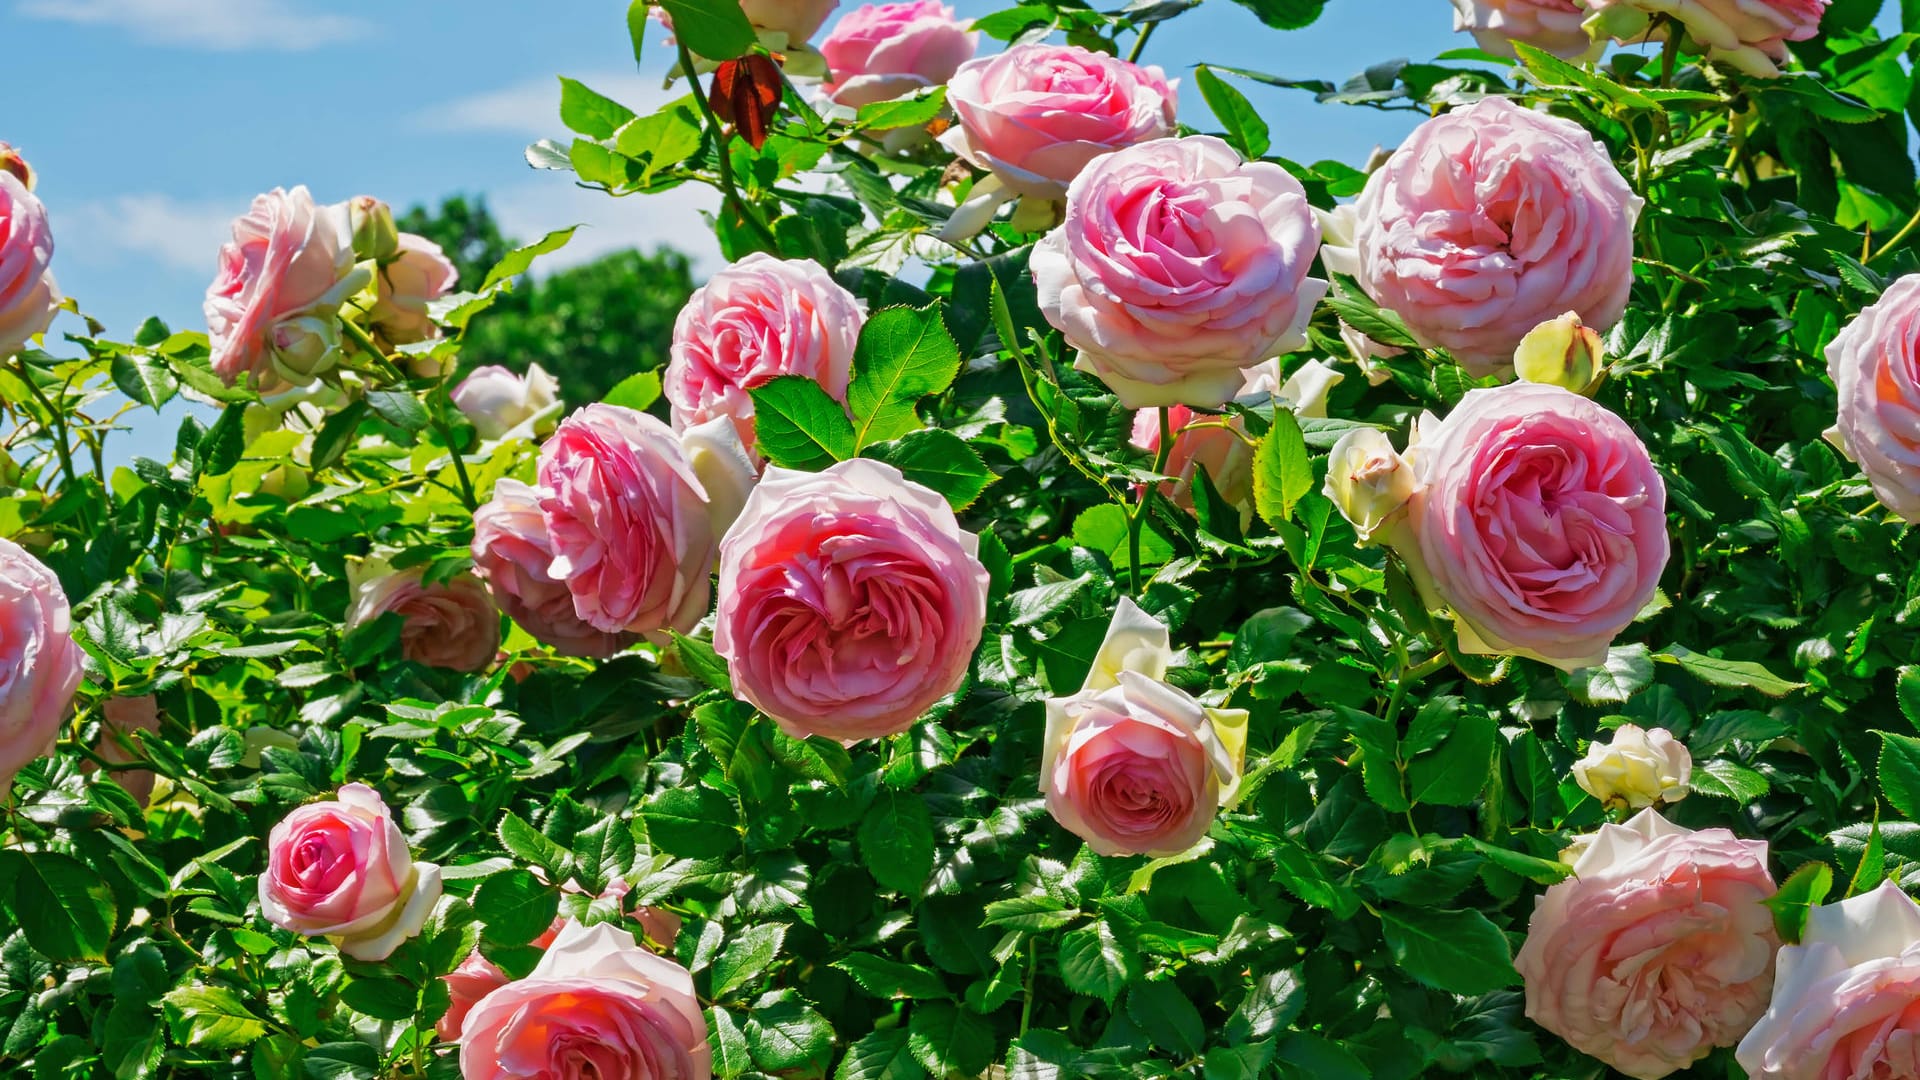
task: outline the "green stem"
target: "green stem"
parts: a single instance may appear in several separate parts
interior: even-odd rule
[[[1869,263],[1886,255],[1909,237],[1920,224],[1920,210],[1916,210],[1914,214],[1906,222],[1879,250],[1863,261]]]
[[[1127,57],[1128,63],[1137,63],[1148,41],[1159,24],[1157,21],[1148,24],[1139,31],[1134,43]]]
[[[366,330],[358,324],[343,315],[340,319],[340,324],[348,337],[373,358],[385,369],[390,378],[397,382],[406,382],[406,372],[396,361],[387,356]]]
[[[1661,56],[1661,71],[1660,86],[1664,89],[1670,89],[1681,37],[1675,28],[1670,28],[1663,46]]]
[[[460,495],[469,512],[476,511],[479,505],[462,453],[455,442],[451,429],[442,418],[428,409],[431,425],[449,451],[460,486]],[[388,368],[397,380],[404,381],[405,375],[399,365],[384,353],[365,330],[350,320],[342,318],[341,322],[350,337],[363,349]]]
[[[54,407],[35,381],[24,359],[18,361],[21,377],[31,395],[49,417],[55,436],[55,447],[65,479],[70,483],[78,480],[68,441],[68,434],[64,414]]]
[[[1138,596],[1141,592],[1140,567],[1141,537],[1146,511],[1159,480],[1151,483],[1140,486],[1138,499],[1127,515],[1130,577],[1133,595]],[[1173,439],[1171,424],[1170,407],[1162,405],[1159,409],[1159,440],[1153,472],[1157,475],[1164,473],[1172,449]]]
[[[683,40],[678,45],[680,66],[693,87],[693,98],[714,143],[722,188],[726,200],[740,217],[745,220],[771,249],[778,251],[778,242],[770,228],[753,207],[740,195],[734,176],[728,151],[726,135],[695,75],[694,57]]]

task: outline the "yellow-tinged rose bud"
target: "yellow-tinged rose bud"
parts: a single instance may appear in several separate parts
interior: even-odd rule
[[[0,172],[12,173],[30,192],[35,188],[36,176],[31,167],[15,148],[4,142],[0,142]]]
[[[1412,464],[1395,450],[1384,432],[1371,428],[1357,428],[1343,435],[1331,449],[1324,492],[1355,530],[1362,544],[1370,541],[1373,535],[1401,511],[1419,486]]]
[[[1573,766],[1574,777],[1580,787],[1609,807],[1643,808],[1660,803],[1676,802],[1686,796],[1691,773],[1691,759],[1687,747],[1663,728],[1645,729],[1625,723],[1615,730],[1610,743],[1593,742],[1587,755]]]
[[[357,259],[383,262],[393,259],[399,252],[399,236],[390,205],[372,196],[362,195],[349,200],[348,207],[354,253]]]
[[[1581,321],[1577,313],[1569,312],[1557,318],[1541,323],[1523,337],[1515,352],[1515,370],[1520,380],[1558,386],[1585,395],[1596,387],[1605,370],[1606,360],[1600,335]]]

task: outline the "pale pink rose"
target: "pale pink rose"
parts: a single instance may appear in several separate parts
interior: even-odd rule
[[[134,732],[152,735],[158,732],[160,723],[157,700],[153,694],[105,699],[101,706],[103,718],[102,732],[95,749],[100,758],[111,764],[125,764],[140,759]],[[144,808],[150,799],[156,778],[153,772],[142,769],[112,771],[111,778],[131,795]],[[81,771],[88,774],[98,767],[89,759],[81,764]]]
[[[1830,0],[1578,0],[1589,14],[1594,32],[1628,44],[1664,39],[1666,32],[1651,21],[1658,16],[1668,16],[1683,26],[1689,39],[1706,50],[1707,56],[1751,75],[1769,78],[1781,74],[1777,64],[1788,60],[1787,42],[1803,41],[1814,37]]]
[[[70,608],[57,576],[34,556],[11,542],[0,538],[0,795],[9,787],[12,778],[28,761],[52,752],[82,675],[83,653],[72,638]]]
[[[721,548],[718,607],[713,645],[729,664],[735,692],[797,738],[818,735],[849,742],[901,732],[963,681],[985,622],[988,573],[977,556],[979,537],[962,529],[945,499],[888,464],[855,458],[813,475],[770,466]]]
[[[719,272],[693,294],[677,316],[663,386],[674,428],[679,431],[723,415],[732,418],[744,445],[754,446],[753,404],[749,391],[781,375],[802,375],[819,383],[834,400],[845,400],[854,351],[866,315],[859,301],[813,260],[781,260],[758,251]]]
[[[939,137],[947,148],[979,168],[990,171],[1007,192],[1046,200],[1063,198],[1070,183],[1088,163],[1103,154],[1174,133],[1176,92],[1159,67],[1144,67],[1075,46],[1017,45],[999,54],[967,61],[948,82],[948,99],[959,122]]]
[[[1178,404],[1217,408],[1240,387],[1250,367],[1305,345],[1307,324],[1328,283],[1308,276],[1320,243],[1320,229],[1300,183],[1277,164],[1243,162],[1226,143],[1209,135],[1156,140],[1116,151],[1091,162],[1068,187],[1065,221],[1033,247],[1031,263],[1041,311],[1078,351],[1077,368],[1100,377],[1128,408]]]
[[[336,801],[310,803],[295,810],[273,828],[268,839],[268,866],[258,879],[259,900],[265,917],[276,926],[310,937],[326,936],[348,955],[366,961],[383,961],[404,941],[418,933],[442,892],[440,868],[413,858],[402,833],[378,793],[363,784],[351,783],[340,788]]]
[[[0,169],[0,357],[6,357],[22,349],[30,339],[48,329],[62,298],[49,268],[55,247],[44,206],[13,171]]]
[[[249,212],[232,222],[232,240],[221,247],[219,275],[207,290],[204,305],[211,341],[213,370],[230,384],[251,372],[255,386],[305,385],[337,362],[338,342],[333,322],[343,300],[364,285],[366,278],[356,271],[349,219],[345,204],[317,207],[304,185],[288,191],[277,189],[256,197]]]
[[[1827,434],[1849,457],[1858,462],[1882,504],[1908,522],[1920,522],[1920,348],[1915,347],[1920,326],[1920,275],[1908,275],[1893,282],[1878,300],[1859,313],[1826,347],[1828,370],[1838,394],[1837,426]]]
[[[710,1080],[711,1058],[707,1028],[690,974],[676,963],[637,946],[630,934],[607,922],[588,927],[569,922],[528,977],[494,990],[472,1008],[461,1026],[460,1070],[464,1080],[541,1080],[560,1077],[649,1077],[664,1080]]]
[[[451,291],[458,278],[458,271],[437,243],[414,233],[398,233],[399,249],[394,259],[380,266],[376,275],[379,296],[368,317],[373,329],[388,343],[396,345],[410,344],[438,337],[441,331],[428,314],[428,305]]]
[[[907,0],[859,7],[842,17],[820,47],[833,76],[824,88],[837,104],[852,107],[897,98],[921,89],[946,83],[963,63],[974,57],[978,37],[948,6],[936,0]]]
[[[1453,0],[1456,32],[1470,32],[1481,49],[1495,55],[1514,57],[1513,42],[1519,41],[1570,60],[1600,52],[1582,24],[1585,14],[1574,0]]]
[[[1781,948],[1771,1001],[1765,1013],[1740,1042],[1735,1057],[1752,1080],[1910,1080],[1920,1076],[1920,908],[1890,879],[1870,892],[1810,910],[1800,943]]]
[[[1469,391],[1443,422],[1421,424],[1417,443],[1408,448],[1421,485],[1408,503],[1408,517],[1388,541],[1401,553],[1425,594],[1453,609],[1461,647],[1469,652],[1529,656],[1568,670],[1604,662],[1609,644],[1653,597],[1669,554],[1663,481],[1631,427],[1604,407],[1560,387],[1525,383]]]
[[[1242,507],[1244,518],[1252,513],[1253,480],[1252,475],[1253,448],[1239,415],[1200,413],[1182,404],[1168,409],[1169,428],[1175,436],[1166,461],[1165,474],[1177,478],[1161,484],[1162,493],[1182,509],[1193,510],[1197,471],[1203,468],[1217,492],[1230,504]],[[1282,385],[1277,359],[1250,368],[1233,400],[1250,404],[1267,397],[1301,417],[1326,417],[1326,394],[1345,377],[1318,361],[1309,360]],[[1142,409],[1136,413],[1129,441],[1148,455],[1157,455],[1160,447],[1159,409]]]
[[[638,633],[600,631],[577,616],[573,595],[565,581],[549,575],[553,555],[537,490],[509,478],[496,483],[491,499],[475,512],[472,552],[477,574],[486,581],[502,610],[530,634],[563,655],[604,659],[638,641]]]
[[[741,0],[741,6],[754,28],[785,34],[790,45],[800,46],[814,35],[838,6],[838,0]]]
[[[1076,695],[1048,698],[1039,785],[1050,813],[1061,826],[1081,837],[1097,854],[1169,856],[1188,850],[1206,834],[1217,812],[1236,792],[1244,761],[1247,711],[1207,708],[1184,691],[1163,681],[1172,656],[1168,628],[1122,597],[1086,682]]]
[[[1739,1040],[1766,1008],[1778,942],[1766,900],[1777,891],[1767,868],[1767,842],[1737,839],[1728,829],[1689,830],[1669,822],[1649,808],[1622,825],[1605,825],[1588,837],[1569,877],[1539,896],[1515,964],[1525,983],[1526,1015],[1576,1048],[1639,1080],[1657,1080]]]
[[[1517,343],[1537,325],[1571,310],[1587,325],[1605,332],[1624,312],[1633,278],[1633,226],[1643,202],[1629,187],[1602,146],[1579,124],[1524,108],[1505,98],[1491,97],[1423,123],[1369,180],[1351,212],[1351,248],[1330,233],[1321,253],[1329,271],[1352,275],[1380,306],[1395,311],[1422,345],[1445,348],[1476,377],[1509,369]]]
[[[718,540],[736,515],[752,482],[753,467],[724,417],[678,435],[662,421],[632,409],[596,403],[569,416],[542,447],[539,462],[539,503],[554,557],[547,575],[568,585],[578,618],[601,632],[656,634],[669,629],[688,632],[706,613]]]
[[[471,574],[461,574],[445,582],[425,583],[423,565],[395,571],[382,559],[371,559],[358,566],[350,576],[354,595],[345,621],[349,629],[365,625],[390,612],[401,617],[400,653],[406,660],[457,671],[472,672],[483,670],[492,663],[500,643],[498,611],[485,586]]]
[[[486,440],[530,436],[551,428],[560,407],[558,382],[537,363],[532,363],[524,376],[498,365],[487,365],[475,369],[449,393],[452,402]]]

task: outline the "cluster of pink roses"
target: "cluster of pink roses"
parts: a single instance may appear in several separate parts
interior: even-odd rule
[[[1677,28],[1706,56],[1754,76],[1778,76],[1777,63],[1787,58],[1786,43],[1813,38],[1830,0],[1454,0],[1456,30],[1470,31],[1482,48],[1500,55],[1513,55],[1512,42],[1519,41],[1568,58],[1597,56],[1609,39],[1627,44],[1664,39]]]

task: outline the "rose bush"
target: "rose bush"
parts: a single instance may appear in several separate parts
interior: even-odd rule
[[[0,1075],[141,1080],[1164,1078],[1894,1077],[1915,1074],[1913,948],[1920,877],[1920,596],[1913,282],[1920,273],[1920,194],[1911,157],[1913,5],[1422,1],[1444,58],[1345,73],[1230,69],[1182,52],[1174,17],[1315,46],[1319,3],[1095,6],[1051,0],[953,16],[936,4],[848,10],[811,55],[832,4],[667,1],[682,84],[646,113],[565,79],[554,134],[527,158],[613,196],[713,188],[717,268],[665,341],[635,341],[601,400],[564,402],[531,356],[464,356],[475,321],[517,317],[500,298],[571,234],[541,237],[462,282],[373,195],[330,204],[292,185],[259,197],[221,249],[205,327],[92,325],[46,239],[86,189],[0,150],[0,822]],[[1326,106],[1418,114],[1401,144],[1365,163],[1322,160],[1291,110]]]

